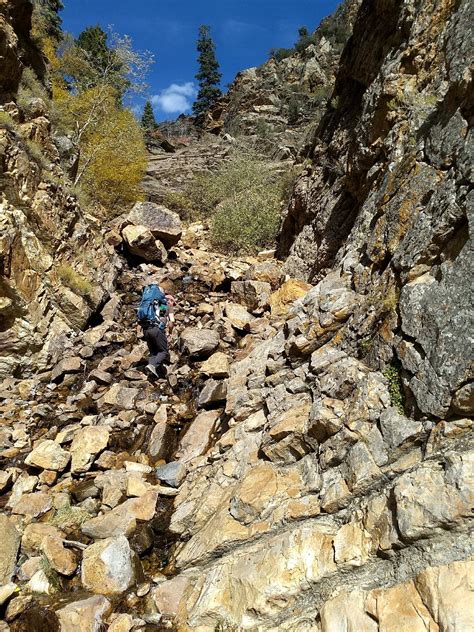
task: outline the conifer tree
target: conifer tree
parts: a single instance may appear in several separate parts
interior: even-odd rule
[[[143,114],[141,120],[141,124],[142,128],[146,131],[152,131],[156,129],[157,125],[154,113],[151,102],[148,100],[145,104]]]
[[[199,90],[196,101],[193,105],[193,111],[195,115],[200,116],[207,110],[212,107],[222,94],[219,86],[222,75],[219,70],[219,65],[215,53],[215,44],[211,38],[209,26],[202,25],[199,29],[199,35],[197,43],[199,70],[196,77],[199,83]]]
[[[33,0],[34,9],[33,18],[33,34],[41,41],[46,38],[50,38],[56,46],[60,43],[63,37],[62,28],[62,21],[59,13],[64,7],[62,0]]]

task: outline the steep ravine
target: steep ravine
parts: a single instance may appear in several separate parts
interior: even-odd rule
[[[283,220],[277,261],[269,251],[254,258],[231,258],[209,251],[205,226],[195,223],[183,230],[176,215],[152,203],[140,204],[110,223],[85,214],[68,191],[65,165],[43,104],[27,113],[14,102],[22,65],[35,65],[28,41],[28,1],[0,2],[1,52],[12,66],[0,67],[9,84],[1,104],[14,123],[0,129],[2,203],[0,251],[0,521],[0,631],[119,632],[169,630],[207,632],[276,631],[467,632],[474,619],[472,544],[473,417],[469,347],[470,191],[469,158],[472,112],[469,17],[472,4],[464,0],[363,0],[336,74],[335,90],[304,159],[305,167]],[[150,281],[165,283],[178,299],[168,379],[153,383],[143,373],[148,353],[133,322],[142,286]],[[147,189],[160,202],[165,179],[179,188],[195,167],[181,162],[199,153],[198,143],[169,160],[151,159]],[[55,178],[47,178],[25,149],[28,136],[38,139]],[[63,281],[65,268],[92,284],[85,296]],[[225,138],[199,158],[228,151]]]

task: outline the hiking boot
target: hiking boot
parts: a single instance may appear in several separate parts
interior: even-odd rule
[[[158,373],[156,369],[153,365],[149,364],[144,368],[155,377],[157,378],[159,377]]]

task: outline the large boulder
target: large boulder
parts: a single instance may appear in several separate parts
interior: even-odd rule
[[[167,257],[166,250],[161,242],[154,237],[152,233],[147,227],[140,225],[128,225],[123,229],[122,234],[128,249],[130,253],[139,257],[148,262],[164,262]]]
[[[208,329],[202,329],[195,327],[189,327],[184,329],[181,335],[181,344],[184,351],[193,357],[204,358],[209,357],[217,348],[220,340],[219,335],[216,331]]]
[[[103,595],[97,595],[90,598],[73,602],[60,609],[56,613],[59,619],[61,632],[100,632],[105,624],[105,619],[109,616],[112,611],[112,607],[109,601]]]
[[[133,208],[127,218],[133,225],[146,227],[152,234],[155,239],[158,239],[164,243],[166,247],[170,247],[176,244],[182,236],[182,227],[179,215],[163,206],[150,202],[138,202]]]
[[[203,455],[211,444],[211,438],[217,427],[218,420],[220,415],[219,411],[214,410],[200,413],[190,425],[185,435],[181,440],[179,447],[174,457],[184,463],[191,461],[192,459]]]
[[[34,466],[39,468],[57,471],[61,471],[66,468],[70,460],[70,455],[66,450],[62,449],[60,445],[54,441],[49,439],[44,441],[33,449],[33,451],[25,458],[25,464]]]
[[[108,595],[119,594],[126,591],[135,581],[135,557],[127,539],[123,534],[97,542],[88,547],[84,552],[81,575],[82,582],[85,588],[93,592]]]
[[[72,473],[86,473],[90,468],[95,458],[108,444],[110,432],[107,428],[99,426],[84,427],[75,434],[71,447],[71,453],[72,457],[71,470]]]

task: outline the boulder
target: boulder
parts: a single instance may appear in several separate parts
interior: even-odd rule
[[[231,288],[232,293],[239,301],[247,306],[251,310],[264,309],[268,307],[269,303],[269,299],[273,289],[269,283],[261,281],[248,280],[246,281],[237,281],[232,283]]]
[[[61,471],[66,468],[71,458],[70,454],[54,441],[50,440],[45,440],[40,444],[29,454],[25,460],[25,464],[49,470]]]
[[[100,399],[98,402],[99,409],[107,408],[109,405],[119,409],[130,410],[134,409],[136,400],[140,391],[135,388],[126,387],[119,384],[114,384]]]
[[[181,599],[185,591],[189,585],[189,579],[183,576],[178,576],[170,580],[161,583],[158,587],[153,590],[152,597],[155,604],[159,612],[165,616],[171,617],[176,616]]]
[[[161,481],[166,483],[172,487],[176,488],[180,486],[186,476],[187,472],[187,468],[185,464],[181,462],[176,461],[160,466],[156,468],[156,477]]]
[[[65,375],[68,374],[78,373],[81,369],[82,365],[82,361],[81,358],[76,356],[76,357],[65,358],[58,363],[54,368],[52,372],[51,377],[52,381],[57,383],[61,382]]]
[[[27,516],[31,518],[37,517],[49,511],[52,507],[52,498],[51,494],[44,492],[38,492],[32,493],[23,494],[16,504],[12,508],[12,513]]]
[[[166,420],[161,420],[154,425],[147,446],[147,452],[154,462],[155,461],[164,458],[174,434],[172,428],[167,424]]]
[[[198,399],[198,408],[212,408],[220,405],[224,403],[226,399],[227,389],[225,381],[219,381],[211,379],[206,382],[204,387],[200,393]]]
[[[108,595],[120,594],[126,591],[136,581],[135,570],[135,556],[126,537],[122,535],[117,537],[108,538],[93,544],[84,551],[81,574],[82,583],[85,588],[93,592]]]
[[[58,528],[47,523],[31,523],[25,527],[21,542],[21,552],[29,556],[36,554],[41,550],[43,541],[48,537],[61,540],[63,539],[64,535]]]
[[[200,368],[200,373],[207,375],[214,378],[225,378],[229,377],[229,361],[228,356],[224,353],[220,352],[216,352],[205,361]]]
[[[268,283],[271,285],[272,290],[276,290],[283,280],[285,275],[282,272],[281,267],[277,262],[269,260],[259,262],[251,266],[245,274],[245,280],[250,280]]]
[[[163,206],[150,202],[137,202],[127,217],[132,224],[145,227],[152,233],[153,237],[163,242],[167,248],[171,247],[177,244],[182,234],[182,225],[178,214],[170,210]]]
[[[6,584],[12,579],[15,568],[16,560],[20,543],[20,536],[13,523],[5,514],[0,513],[0,532],[2,536],[0,539],[0,585]]]
[[[409,419],[398,413],[396,409],[392,407],[384,411],[380,417],[380,426],[383,438],[391,448],[397,447],[409,439],[418,436],[421,432],[423,428],[422,423]]]
[[[129,225],[123,229],[122,234],[128,249],[130,253],[139,257],[148,262],[162,262],[166,261],[167,255],[166,250],[162,243],[154,237],[150,230],[144,226],[139,226]]]
[[[71,473],[83,473],[89,470],[96,456],[107,446],[110,434],[107,428],[100,426],[93,426],[83,428],[76,432],[71,447],[71,453],[72,457],[71,468]]]
[[[201,358],[205,358],[212,354],[217,349],[220,340],[219,335],[216,331],[208,329],[202,329],[195,327],[189,327],[184,329],[181,335],[181,345],[184,351],[192,357]]]
[[[136,527],[138,521],[148,521],[154,518],[158,493],[155,489],[150,491],[138,498],[134,498],[130,499],[101,515],[87,521],[82,526],[82,533],[96,539],[115,537],[121,535],[130,535]]]
[[[103,595],[97,595],[90,598],[73,602],[56,612],[60,622],[60,632],[99,632],[104,628],[106,619],[112,613],[112,607],[110,602]]]
[[[250,325],[256,318],[250,314],[244,306],[236,303],[228,303],[225,307],[225,315],[228,319],[234,328],[238,330],[248,330]]]
[[[185,462],[189,461],[204,454],[210,445],[212,433],[215,431],[220,413],[217,411],[207,411],[199,414],[190,425],[188,430],[182,439],[175,456],[176,459]],[[156,476],[160,477],[158,472]]]
[[[76,570],[78,565],[75,555],[70,549],[66,549],[63,545],[62,538],[48,534],[43,540],[41,546],[42,550],[50,565],[54,570],[62,575],[71,576]]]
[[[310,290],[312,286],[305,282],[295,279],[289,279],[275,292],[271,296],[269,301],[271,309],[271,313],[273,317],[280,318],[286,316],[293,302],[302,297]]]

